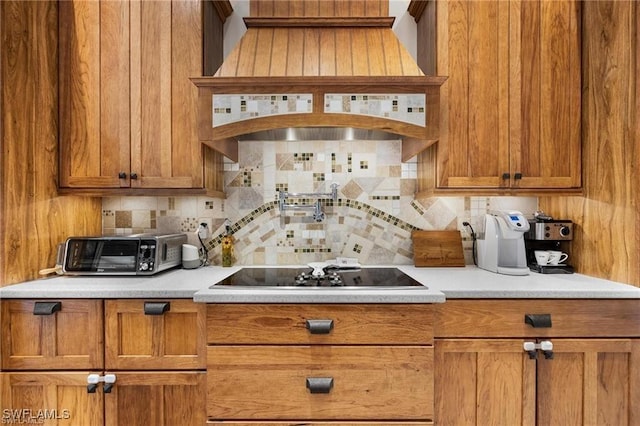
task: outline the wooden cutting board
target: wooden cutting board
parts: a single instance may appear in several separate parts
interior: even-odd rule
[[[461,235],[459,231],[414,231],[412,235],[414,254],[414,264],[418,267],[461,267],[465,266]]]

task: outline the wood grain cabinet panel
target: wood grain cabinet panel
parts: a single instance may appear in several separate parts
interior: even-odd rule
[[[210,424],[232,424],[243,425],[260,424],[407,425],[433,424],[434,410],[433,378],[434,306],[422,304],[212,304],[207,306],[207,414]]]
[[[197,135],[197,89],[188,78],[203,74],[202,29],[202,3],[196,0],[175,0],[159,2],[123,1],[103,1],[97,2],[71,1],[59,3],[60,40],[60,187],[74,189],[76,193],[110,194],[117,189],[117,194],[136,194],[135,190],[149,189],[200,190],[196,193],[222,194],[221,157],[202,145]]]
[[[1,420],[3,424],[53,424],[79,426],[104,424],[104,407],[101,393],[87,393],[86,385],[88,372],[66,372],[6,372],[0,373],[0,405],[2,409]]]
[[[312,422],[304,421],[289,421],[285,422],[273,421],[261,421],[257,422],[243,421],[217,421],[209,420],[206,425],[211,425],[222,426],[226,425],[237,426],[257,426],[261,425],[276,426],[301,426],[299,425],[312,426],[328,425],[337,426],[422,426],[433,425],[434,423],[430,421],[408,421],[390,422],[352,421],[329,422],[317,421]]]
[[[456,0],[429,4],[419,24],[419,50],[428,57],[418,61],[434,67],[434,74],[449,76],[441,89],[440,128],[439,143],[419,155],[418,191],[431,192],[435,187],[442,189],[515,190],[531,191],[537,189],[571,189],[581,187],[581,136],[580,132],[581,84],[580,2],[574,0],[552,1],[478,1]]]
[[[433,307],[429,305],[377,305],[373,304],[349,305],[342,304],[332,305],[272,305],[250,304],[220,304],[210,306],[207,312],[207,340],[209,344],[378,344],[414,344],[418,345],[433,344]],[[314,321],[331,321],[331,328],[327,333],[315,334],[309,329]]]
[[[159,301],[131,300],[105,300],[105,336],[107,342],[105,360],[106,368],[116,370],[189,370],[204,369],[206,365],[205,323],[206,319],[206,305],[196,303],[188,299],[176,299]],[[157,302],[168,303],[168,310],[162,314],[156,315],[145,313],[145,304]]]
[[[103,368],[104,345],[103,340],[103,305],[101,300],[78,300],[62,299],[60,300],[4,300],[0,302],[2,313],[2,343],[1,348],[2,362],[1,366],[3,370],[54,370],[58,369],[73,370],[98,369]],[[60,302],[59,309],[48,315],[34,313],[40,304]]]
[[[638,300],[631,299],[627,300],[612,299],[598,300],[563,300],[559,299],[535,300],[459,300],[450,300],[439,306],[436,315],[436,337],[490,337],[494,338],[525,337],[533,338],[552,337],[640,337],[640,304]],[[524,320],[526,315],[550,315],[551,327],[535,328]]]
[[[104,395],[106,415],[105,426],[140,425],[175,426],[173,425],[200,426],[205,424],[206,375],[204,371],[198,372],[117,372],[117,381],[111,392]]]
[[[441,307],[443,329],[438,328],[435,345],[435,422],[439,425],[583,425],[598,424],[631,426],[640,423],[640,408],[634,402],[640,398],[640,336],[637,300],[569,300],[565,301],[501,300],[478,300],[472,301],[450,300]],[[523,312],[545,306],[552,315],[552,328],[522,329],[509,319],[518,316],[523,320]],[[551,343],[553,348],[545,353],[542,348],[533,351],[534,359],[524,348],[525,342],[529,344]],[[453,318],[459,319],[459,324],[453,324]]]
[[[433,418],[433,395],[432,380],[433,348],[397,346],[376,347],[358,346],[210,346],[208,350],[207,415],[212,418],[231,419],[288,419],[292,418],[311,419],[418,419]],[[332,381],[332,387],[324,393],[312,393],[306,382],[315,378],[323,378]]]

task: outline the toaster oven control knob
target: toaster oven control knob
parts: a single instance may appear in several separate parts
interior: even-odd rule
[[[140,263],[140,268],[142,271],[146,271],[149,270],[149,266],[148,262],[144,261]]]
[[[571,232],[570,228],[566,226],[561,226],[559,230],[560,235],[561,235],[565,237],[569,236]]]

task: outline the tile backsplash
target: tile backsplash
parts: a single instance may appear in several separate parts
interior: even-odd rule
[[[227,218],[234,236],[237,265],[291,265],[342,257],[357,257],[362,264],[412,264],[411,231],[418,229],[430,230],[461,229],[467,262],[471,264],[471,242],[469,232],[461,223],[468,220],[477,232],[482,226],[482,217],[488,209],[517,209],[528,215],[537,209],[537,197],[434,197],[423,199],[415,199],[417,164],[413,161],[401,163],[401,141],[279,141],[275,142],[241,142],[239,146],[239,163],[225,163],[225,189],[227,196],[225,200],[203,197],[109,197],[103,199],[103,234],[108,235],[148,232],[187,232],[191,244],[200,245],[195,232],[200,222],[207,218],[213,225],[211,238],[204,240],[213,264],[220,264],[220,244]],[[279,211],[278,191],[297,193],[330,193],[332,183],[338,183],[338,200],[321,200],[325,218],[322,222],[315,222],[310,211]],[[291,198],[287,201],[307,204],[316,200]]]

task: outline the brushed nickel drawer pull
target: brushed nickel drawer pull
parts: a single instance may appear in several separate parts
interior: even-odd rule
[[[55,301],[53,302],[35,302],[34,306],[33,315],[51,315],[56,312],[61,310],[61,301]]]
[[[333,328],[333,320],[329,319],[317,319],[315,320],[311,319],[307,319],[305,322],[306,327],[311,334],[329,334]]]
[[[170,310],[170,302],[144,302],[144,311],[145,315],[161,315]]]
[[[325,394],[330,393],[333,386],[333,377],[307,377],[306,380],[306,386],[309,390],[311,394]]]
[[[551,314],[525,314],[524,320],[526,324],[530,325],[534,328],[551,328],[552,326]]]

